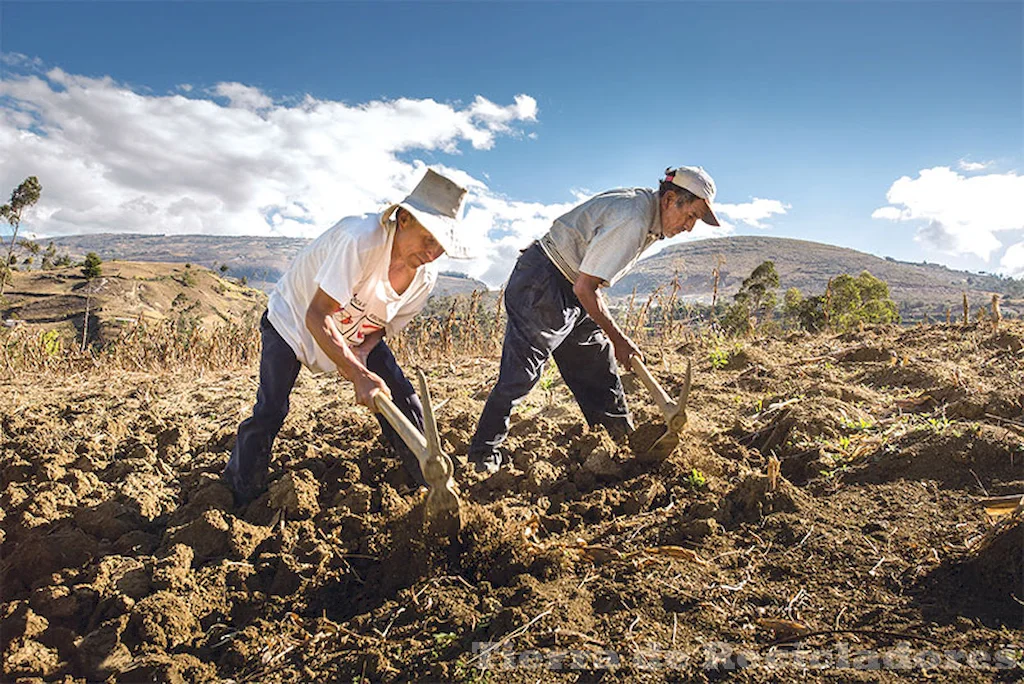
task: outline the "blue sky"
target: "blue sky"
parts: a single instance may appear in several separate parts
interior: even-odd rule
[[[692,235],[763,234],[828,242],[901,259],[1024,275],[1024,93],[1024,18],[1020,2],[424,3],[162,3],[1,3],[0,48],[4,56],[0,117],[0,182],[9,187],[35,172],[44,184],[44,202],[26,225],[42,234],[114,230],[160,232],[239,232],[314,235],[344,214],[366,211],[409,189],[427,164],[462,175],[478,198],[471,225],[486,236],[492,257],[467,269],[494,284],[502,279],[519,247],[580,198],[611,187],[655,184],[666,165],[700,164],[715,177],[728,226],[722,232],[700,227]]]

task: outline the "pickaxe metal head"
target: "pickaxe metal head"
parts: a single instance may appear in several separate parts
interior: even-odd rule
[[[631,359],[632,369],[650,393],[662,414],[666,424],[665,430],[646,451],[645,457],[651,460],[663,460],[668,457],[679,443],[679,434],[684,428],[687,422],[686,407],[692,384],[692,364],[688,358],[684,383],[677,400],[673,401],[639,358],[634,355]]]
[[[454,475],[454,467],[450,458],[441,450],[438,430],[425,374],[421,369],[417,369],[420,391],[424,412],[424,428],[427,450],[426,458],[420,458],[421,470],[428,485],[428,490],[425,506],[426,522],[440,532],[453,539],[457,535],[462,525],[460,501]]]

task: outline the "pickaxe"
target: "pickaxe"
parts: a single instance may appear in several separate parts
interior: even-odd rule
[[[462,524],[458,491],[453,475],[454,469],[451,459],[441,450],[437,426],[424,372],[418,369],[420,396],[423,404],[425,435],[421,433],[382,391],[373,395],[375,405],[401,437],[417,458],[428,489],[425,505],[426,522],[439,532],[453,538],[458,534]]]
[[[679,443],[679,434],[687,423],[686,405],[692,382],[691,362],[688,358],[684,383],[678,399],[673,401],[649,371],[639,357],[634,355],[630,359],[632,369],[650,393],[662,414],[666,423],[665,431],[645,452],[647,458],[654,460],[663,460],[668,457]]]

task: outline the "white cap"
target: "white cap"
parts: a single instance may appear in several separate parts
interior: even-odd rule
[[[665,180],[691,192],[698,197],[704,199],[709,209],[701,219],[706,223],[713,226],[720,226],[719,221],[712,208],[712,203],[716,193],[716,185],[708,173],[701,167],[682,166],[674,169],[666,169],[666,175]]]
[[[383,218],[390,217],[399,206],[409,211],[423,227],[427,229],[444,249],[448,256],[457,259],[472,258],[470,246],[459,234],[459,224],[467,190],[449,179],[429,169],[411,194],[401,202],[390,206],[382,214]]]

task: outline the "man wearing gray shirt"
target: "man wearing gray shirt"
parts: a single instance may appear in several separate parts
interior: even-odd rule
[[[629,357],[643,355],[612,319],[600,290],[617,282],[655,241],[691,231],[698,219],[715,226],[720,225],[711,207],[716,191],[713,179],[699,166],[668,169],[657,191],[645,188],[617,189],[601,193],[556,219],[549,232],[520,255],[504,292],[508,317],[498,381],[487,400],[470,447],[469,458],[478,472],[495,473],[503,462],[499,448],[507,436],[512,407],[527,395],[537,382],[549,357],[553,358],[590,426],[603,425],[614,435],[629,434],[633,427],[615,360],[629,369]]]

